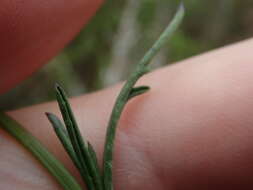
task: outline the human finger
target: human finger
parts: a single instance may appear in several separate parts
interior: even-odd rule
[[[69,1],[55,0],[39,0],[35,1],[31,0],[24,1],[12,0],[1,0],[0,5],[0,56],[1,60],[0,67],[0,74],[1,78],[0,83],[0,94],[10,89],[30,75],[44,64],[61,50],[80,30],[94,14],[102,2],[104,0],[73,0]]]
[[[252,180],[253,173],[252,160],[253,153],[252,148],[252,126],[253,122],[252,113],[253,102],[251,96],[253,87],[251,83],[252,77],[252,64],[253,56],[251,52],[253,45],[253,39],[202,55],[156,71],[141,79],[140,84],[150,85],[152,88],[150,92],[131,101],[127,106],[121,118],[118,130],[115,149],[114,176],[116,189],[180,189],[252,189],[253,185]],[[101,161],[106,126],[113,103],[120,89],[120,85],[112,88],[92,94],[72,99],[72,105],[84,136],[93,143]],[[48,122],[43,115],[44,111],[58,112],[55,103],[51,103],[23,109],[10,114],[38,137],[67,165],[70,170],[74,170],[51,130]]]

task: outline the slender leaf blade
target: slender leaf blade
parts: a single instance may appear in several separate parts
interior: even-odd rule
[[[63,101],[64,102],[59,102],[59,105],[61,105],[63,111],[64,109],[65,116],[63,115],[65,118],[67,130],[71,133],[70,136],[73,140],[74,139],[72,144],[74,148],[75,150],[75,148],[80,150],[78,158],[81,159],[84,166],[87,170],[87,172],[89,175],[91,179],[92,187],[90,188],[94,188],[100,190],[104,186],[101,186],[102,182],[100,175],[96,169],[96,164],[95,162],[90,155],[88,150],[87,143],[85,143],[82,137],[70,106],[64,91],[58,84],[56,88],[57,89],[57,93],[58,99]]]
[[[55,87],[56,91],[56,95],[58,104],[69,135],[73,148],[75,152],[80,163],[81,167],[79,171],[83,179],[89,190],[95,190],[95,188],[93,180],[90,172],[88,166],[89,168],[88,164],[83,155],[83,152],[84,144],[80,145],[80,143],[76,133],[75,126],[77,126],[77,124],[70,106],[64,91],[57,83]]]
[[[46,115],[48,118],[53,127],[55,132],[62,144],[64,148],[70,157],[77,168],[77,169],[81,169],[81,165],[77,157],[70,140],[68,135],[67,132],[64,127],[63,123],[59,120],[57,116],[51,113],[46,113]]]
[[[67,170],[62,164],[62,163],[55,158],[52,153],[49,152],[46,147],[43,146],[40,142],[18,123],[10,117],[5,114],[0,112],[0,127],[1,127],[14,137],[33,154],[56,179],[61,186],[66,190],[80,190],[82,189],[75,179]]]
[[[135,97],[143,94],[149,91],[150,89],[150,87],[148,86],[141,86],[133,88],[132,89],[130,93],[128,98],[129,100]]]
[[[90,143],[88,141],[88,149],[90,157],[93,161],[93,170],[95,170],[95,172],[94,172],[96,175],[95,179],[96,181],[96,186],[98,190],[102,190],[104,189],[103,187],[103,183],[100,169],[99,168],[98,161],[95,150],[94,149]]]

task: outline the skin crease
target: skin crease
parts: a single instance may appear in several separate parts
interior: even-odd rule
[[[12,88],[21,81],[29,76],[36,70],[57,54],[80,30],[84,26],[100,5],[103,0],[35,0],[1,0],[0,5],[0,55],[1,59],[0,68],[0,74],[1,78],[0,83],[0,94]]]
[[[139,83],[152,86],[151,92],[134,99],[128,104],[122,116],[117,134],[114,168],[115,189],[176,190],[193,189],[210,190],[239,189],[248,190],[253,189],[253,102],[252,98],[253,86],[252,82],[253,58],[252,50],[253,46],[253,38],[246,41],[199,56],[184,61],[180,63],[157,70],[144,77]],[[4,132],[0,130],[0,189],[17,189],[21,190],[38,189],[44,189],[48,190],[61,189],[35,159],[12,138]],[[101,159],[106,126],[113,103],[120,89],[120,84],[111,88],[91,94],[73,98],[71,102],[83,135],[93,144]],[[60,114],[57,105],[53,102],[9,112],[9,114],[22,124],[45,144],[76,175],[76,172],[55,137],[49,123],[43,113],[48,111]]]

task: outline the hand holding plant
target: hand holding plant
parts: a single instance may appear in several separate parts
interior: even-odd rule
[[[252,169],[251,165],[252,161],[251,157],[252,143],[251,133],[252,119],[252,106],[250,93],[251,85],[251,67],[249,63],[252,58],[251,50],[252,46],[252,40],[240,44],[188,60],[184,63],[159,70],[144,78],[141,83],[153,87],[151,92],[132,101],[124,112],[120,126],[119,137],[117,141],[118,146],[115,153],[116,159],[116,189],[132,189],[136,188],[155,189],[252,189],[251,173]],[[104,129],[101,123],[106,123],[111,105],[119,88],[114,88],[97,94],[85,96],[85,98],[78,98],[73,101],[73,108],[78,118],[81,123],[83,135],[89,134],[89,139],[95,147],[96,151],[101,155],[102,148],[100,140],[103,136],[100,131]],[[51,112],[56,112],[54,104],[47,104],[11,113],[19,122],[29,129],[49,147],[56,152],[57,157],[63,160],[65,155],[60,151],[59,146],[55,145],[55,141],[42,114],[45,108]],[[12,140],[1,131],[0,135],[6,143],[7,148],[1,150],[2,160],[8,160],[11,164],[7,166],[1,164],[1,185],[8,189],[9,176],[14,176],[15,182],[11,185],[23,189],[55,189],[60,188],[49,180],[47,184],[42,185],[36,181],[24,184],[24,179],[17,168],[24,168],[27,161],[20,162],[20,155],[15,152],[8,152],[9,144]],[[30,177],[38,175],[31,164]],[[21,148],[15,144],[12,146],[19,150]],[[101,101],[107,96],[108,102]],[[51,179],[45,177],[39,180]]]
[[[91,144],[83,140],[76,121],[63,89],[58,84],[56,87],[57,100],[65,123],[65,127],[57,117],[51,113],[47,113],[47,115],[54,128],[57,135],[65,149],[68,153],[81,175],[89,190],[113,190],[112,170],[113,152],[116,132],[116,128],[124,107],[129,100],[148,91],[149,87],[146,86],[134,87],[137,82],[143,75],[148,73],[149,71],[148,65],[152,59],[166,43],[178,27],[182,20],[184,15],[184,8],[181,4],[177,13],[171,23],[153,46],[147,53],[137,66],[136,70],[129,78],[123,87],[115,103],[107,129],[107,134],[104,151],[103,172],[100,171],[96,154]],[[9,117],[1,113],[0,121],[4,129],[6,130],[16,138],[38,158],[41,162],[52,174],[62,186],[65,190],[80,190],[81,187],[56,159],[33,137],[25,130]],[[64,130],[66,126],[67,131]]]

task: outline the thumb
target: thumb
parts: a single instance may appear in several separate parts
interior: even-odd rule
[[[11,1],[7,0],[1,0],[0,5],[0,55],[1,59],[0,72],[0,94],[8,90],[24,79],[40,67],[47,61],[58,53],[80,30],[83,26],[87,22],[97,9],[103,0],[74,0],[68,1],[56,0],[52,1],[48,0],[40,0],[34,1],[30,0],[26,1],[21,1],[15,0]]]

